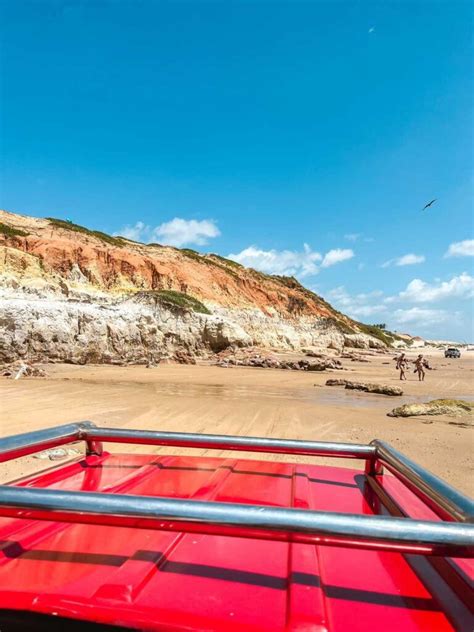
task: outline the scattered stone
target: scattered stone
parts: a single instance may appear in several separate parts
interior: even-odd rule
[[[329,368],[332,369],[340,369],[342,368],[340,360],[326,358],[325,359],[317,361],[300,360],[298,363],[300,369],[308,371],[323,371]]]
[[[47,377],[48,375],[44,370],[39,367],[22,362],[18,362],[13,364],[5,366],[1,369],[0,376],[11,378],[16,380],[25,377]]]
[[[149,358],[146,364],[146,368],[150,368],[149,369],[153,368],[157,368],[159,366],[161,359],[162,358]]]
[[[372,383],[368,383],[348,382],[344,388],[354,390],[359,390],[365,392],[372,393],[381,394],[389,396],[400,396],[404,394],[401,388],[392,386]]]
[[[423,415],[445,415],[456,416],[473,415],[474,411],[474,403],[463,400],[447,399],[438,399],[423,403],[406,404],[396,408],[389,412],[387,416],[396,417],[407,417]]]
[[[323,371],[327,369],[331,369],[342,370],[342,366],[340,360],[324,357],[320,359],[312,360],[302,359],[298,361],[286,360],[281,360],[275,355],[259,349],[251,348],[239,349],[226,350],[218,354],[217,365],[224,368],[232,366],[241,366],[301,371]]]
[[[54,448],[33,455],[33,458],[44,460],[48,459],[54,461],[61,460],[70,456],[76,456],[80,454],[79,450],[72,448]]]
[[[342,379],[331,379],[326,381],[326,386],[343,386],[347,389],[352,390],[359,390],[364,392],[387,395],[388,396],[400,396],[404,394],[401,388],[392,386],[372,383],[363,383]]]
[[[313,351],[315,350],[310,350],[302,349],[302,352],[306,354],[304,355],[308,357],[321,358],[326,358],[327,356],[326,354],[319,352]]]
[[[345,352],[341,354],[341,358],[349,359],[354,362],[360,362],[365,363],[369,362],[369,360],[361,355],[356,353],[350,352]]]
[[[190,353],[186,351],[182,350],[179,350],[174,353],[173,358],[174,360],[180,364],[188,364],[195,365],[196,363],[196,358]]]
[[[456,421],[452,421],[448,422],[450,426],[451,425],[452,425],[464,428],[469,428],[474,426],[474,422],[472,418],[469,418],[465,421],[460,421],[462,420]],[[421,423],[433,423],[432,421],[428,422],[425,421]]]

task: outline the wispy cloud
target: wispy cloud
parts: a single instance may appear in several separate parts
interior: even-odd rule
[[[208,243],[208,240],[219,236],[220,232],[214,221],[210,220],[187,220],[180,218],[176,218],[163,224],[154,229],[153,233],[157,240],[163,242],[161,243],[179,247],[189,244],[204,245]]]
[[[425,262],[425,255],[418,255],[410,253],[394,259],[389,260],[383,263],[381,267],[384,268],[390,267],[394,265],[397,266],[402,266],[413,265]]]
[[[328,251],[323,257],[319,252],[313,251],[309,244],[304,244],[303,251],[289,250],[264,250],[253,245],[246,248],[238,253],[232,253],[227,256],[245,266],[251,267],[270,274],[296,275],[301,277],[319,274],[320,268],[326,268],[330,267],[355,256],[353,251],[349,249],[335,249]]]
[[[135,241],[144,241],[144,235],[149,231],[149,227],[147,227],[143,222],[139,221],[134,225],[126,225],[119,231],[113,234],[117,236],[122,236],[128,239]]]
[[[321,268],[326,268],[334,265],[343,261],[348,260],[354,257],[354,253],[352,249],[332,249],[326,253],[321,264]]]
[[[347,241],[355,242],[359,240],[363,240],[364,242],[369,243],[374,242],[374,238],[370,237],[364,237],[362,233],[349,233],[344,235],[344,239],[349,240]]]
[[[348,233],[350,234],[345,234],[344,237],[346,240],[354,242],[358,240],[361,236],[361,234],[359,233]]]
[[[416,307],[405,309],[397,309],[393,314],[393,318],[395,322],[401,325],[422,325],[424,326],[436,324],[445,323],[454,318],[458,319],[458,313],[454,314],[445,310],[437,309],[428,309]]]
[[[151,227],[138,220],[134,226],[127,225],[115,234],[120,235],[135,241],[141,241],[147,243],[155,241],[167,245],[179,247],[192,244],[199,245],[206,245],[210,239],[220,236],[220,232],[216,224],[213,220],[188,220],[176,217],[170,221],[161,224],[155,227]]]
[[[447,251],[444,256],[445,258],[452,257],[474,256],[474,239],[469,240],[464,240],[459,242],[451,243]]]
[[[408,301],[415,303],[426,303],[439,301],[451,298],[468,299],[474,297],[474,277],[464,272],[460,276],[455,276],[448,281],[442,281],[432,284],[427,283],[420,279],[414,279],[407,285],[406,289],[401,292],[396,296],[385,299],[385,303],[392,303],[398,300]]]
[[[367,293],[361,293],[354,295],[350,294],[343,285],[335,288],[328,293],[329,300],[340,310],[355,318],[365,318],[377,314],[382,314],[387,311],[387,306],[380,301],[383,292],[377,290]]]
[[[303,251],[284,250],[280,251],[274,249],[268,250],[264,250],[254,246],[250,246],[246,248],[239,253],[232,253],[228,255],[228,258],[248,267],[251,267],[269,274],[297,275],[306,276],[318,273],[319,269],[317,264],[322,260],[322,255],[312,250],[308,244],[304,244]]]

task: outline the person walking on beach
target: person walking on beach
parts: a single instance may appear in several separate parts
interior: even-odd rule
[[[400,380],[406,380],[405,369],[406,368],[408,363],[406,358],[405,353],[402,352],[400,356],[397,359],[396,365],[396,369],[400,371]]]
[[[424,369],[425,363],[423,359],[423,355],[421,353],[414,362],[415,364],[415,370],[414,372],[418,373],[419,382],[420,381],[424,381],[425,373]]]

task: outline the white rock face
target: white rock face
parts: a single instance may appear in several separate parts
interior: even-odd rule
[[[225,318],[236,320],[250,337],[253,345],[285,350],[299,350],[304,347],[315,347],[343,349],[344,343],[344,336],[336,327],[329,325],[322,319],[303,317],[293,321],[286,320],[276,315],[269,316],[258,310],[228,310],[221,308],[214,308],[216,312]]]
[[[30,288],[26,292],[10,286],[0,293],[0,362],[10,362],[20,359],[31,361],[49,360],[76,363],[143,363],[173,356],[178,350],[194,355],[204,355],[224,349],[229,346],[245,346],[254,345],[277,349],[296,350],[310,346],[343,348],[344,336],[335,328],[318,319],[303,319],[289,321],[254,310],[228,310],[212,306],[213,314],[209,315],[192,312],[176,306],[167,305],[140,295],[125,299],[98,294],[94,296],[76,294],[72,297],[54,290],[45,293],[44,287],[39,291]]]
[[[105,305],[54,299],[2,299],[0,303],[0,361],[7,362],[22,358],[32,361],[48,359],[76,363],[120,363],[124,362],[139,363],[171,356],[179,349],[194,354],[201,354],[207,350],[217,351],[232,344],[241,345],[250,344],[251,340],[239,326],[218,317],[194,313],[178,308],[138,304],[131,300]]]
[[[362,333],[355,334],[344,334],[344,345],[347,347],[366,349],[372,348],[377,349],[385,349],[386,345],[381,341],[369,335]]]

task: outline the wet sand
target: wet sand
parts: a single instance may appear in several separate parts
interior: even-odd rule
[[[472,468],[473,430],[457,425],[455,418],[445,416],[396,419],[385,416],[391,409],[404,403],[441,398],[474,399],[474,352],[466,352],[460,360],[447,360],[438,352],[427,354],[436,370],[427,371],[425,383],[419,383],[413,372],[407,372],[408,381],[400,383],[391,355],[367,356],[369,364],[342,360],[345,370],[314,373],[252,368],[223,368],[212,366],[161,365],[157,368],[96,366],[44,365],[50,377],[0,381],[0,431],[3,436],[80,420],[90,420],[100,425],[132,428],[366,443],[376,437],[387,441],[464,492],[473,495],[474,481]],[[372,381],[392,385],[403,385],[403,397],[388,397],[324,386],[327,379],[337,377],[362,381]],[[28,457],[1,465],[1,481],[10,480],[45,467],[51,467],[53,463]],[[113,451],[147,451],[155,453],[187,453],[231,456],[230,452],[116,445],[106,446]],[[356,462],[337,460],[338,465],[354,466]],[[266,459],[282,459],[287,457],[262,455]],[[305,456],[286,460],[310,461]]]

